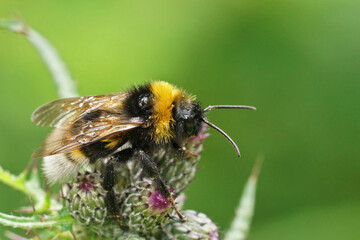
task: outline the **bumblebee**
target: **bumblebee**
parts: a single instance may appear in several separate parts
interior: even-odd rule
[[[188,138],[196,135],[200,132],[202,124],[205,123],[225,136],[235,148],[236,152],[240,156],[239,149],[231,138],[222,130],[207,120],[206,113],[215,108],[254,109],[255,107],[234,105],[222,105],[210,106],[204,109],[195,101],[195,97],[186,93],[182,90],[164,81],[156,81],[124,92],[104,95],[59,99],[41,106],[34,111],[31,118],[32,122],[37,125],[55,127],[41,146],[33,153],[32,158],[44,158],[43,169],[46,177],[50,183],[60,182],[77,173],[79,169],[89,164],[96,164],[100,162],[104,164],[103,185],[104,189],[108,191],[106,198],[111,212],[118,214],[115,204],[113,188],[115,184],[115,165],[127,162],[132,159],[139,162],[147,176],[153,179],[154,184],[163,196],[167,198],[178,215],[180,219],[184,219],[174,203],[172,195],[159,174],[158,169],[151,156],[160,149],[166,148],[168,152],[179,153],[187,151],[183,146]]]

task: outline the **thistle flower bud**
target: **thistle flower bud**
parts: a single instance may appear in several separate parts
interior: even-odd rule
[[[127,239],[125,238],[120,238],[126,233],[121,229],[118,221],[107,221],[105,224],[99,227],[94,228],[93,230],[100,238],[101,239]]]
[[[119,237],[114,239],[121,240],[141,240],[152,239],[150,238],[146,238],[142,237],[135,233],[129,232],[124,233],[121,237]]]
[[[172,188],[174,194],[178,195],[182,192],[195,177],[195,174],[197,170],[196,166],[200,159],[200,154],[202,150],[203,142],[209,135],[208,133],[204,133],[207,131],[206,124],[204,124],[202,129],[198,135],[188,139],[184,146],[184,150],[183,154],[169,153],[169,151],[174,151],[170,149],[161,149],[156,152],[152,158],[157,165],[159,169],[160,174],[167,185]],[[131,182],[134,182],[142,179],[143,175],[143,170],[138,162],[134,161],[129,163],[129,166]]]
[[[77,240],[85,240],[89,239],[90,238],[88,237],[93,235],[93,233],[92,229],[85,225],[77,223],[76,223],[72,225],[72,233],[75,235]]]
[[[184,156],[180,156],[180,158],[174,157],[173,155],[169,155],[164,152],[159,152],[155,158],[155,162],[160,166],[159,168],[160,174],[163,178],[166,183],[173,189],[174,194],[178,195],[182,192],[195,177],[195,174],[197,170],[196,166],[200,159],[200,154],[203,147],[202,143],[210,134],[206,133],[207,129],[205,123],[202,129],[198,135],[190,138],[185,144],[184,149]]]
[[[163,239],[175,239],[190,240],[194,239],[195,240],[200,239],[219,240],[218,233],[218,228],[205,214],[201,213],[191,210],[187,210],[182,212],[186,219],[186,221],[184,222],[180,220],[174,220],[168,223],[164,228],[165,235],[164,235]]]
[[[108,221],[103,225],[98,227],[92,226],[88,226],[80,224],[74,224],[72,228],[72,231],[78,240],[98,239],[105,240],[144,240],[146,239],[136,233],[128,232],[127,232],[121,229],[119,223],[116,221]]]
[[[69,211],[71,216],[81,224],[90,225],[95,224],[98,226],[103,224],[107,215],[107,211],[104,200],[105,194],[105,190],[102,188],[101,183],[102,180],[99,172],[95,171],[91,173],[87,171],[84,173],[79,173],[72,183],[66,184],[67,188],[64,193],[64,198],[66,202],[66,206]]]
[[[163,226],[171,220],[170,214],[171,216],[172,209],[169,201],[164,197],[154,187],[151,180],[147,179],[143,179],[142,181],[138,181],[131,185],[123,191],[120,198],[121,216],[121,221],[123,226],[127,227],[130,231],[147,235],[148,236],[157,236],[161,231]]]

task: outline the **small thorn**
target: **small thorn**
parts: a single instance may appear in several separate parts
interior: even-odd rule
[[[181,214],[176,205],[172,196],[171,195],[169,199],[168,199],[170,202],[173,208],[177,214],[180,219],[180,220],[184,221],[185,219],[185,217]]]
[[[31,198],[29,197],[28,196],[32,209],[33,209],[33,213],[37,214],[36,213],[36,211],[35,206]]]
[[[76,236],[73,231],[70,231],[70,233],[71,233],[74,240],[78,239],[76,237]]]

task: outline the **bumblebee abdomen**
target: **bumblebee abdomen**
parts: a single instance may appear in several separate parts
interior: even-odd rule
[[[95,162],[99,159],[107,157],[115,151],[125,143],[127,139],[124,133],[120,135],[118,135],[103,139],[94,143],[90,144],[80,148],[79,150],[85,157],[89,158],[90,163],[94,163]]]
[[[85,165],[94,163],[98,160],[106,157],[110,155],[123,144],[124,137],[117,136],[115,137],[107,138],[80,148],[69,152],[57,154],[45,157],[44,158],[43,168],[46,176],[50,183],[61,182],[65,181],[69,177],[74,175]]]
[[[61,182],[65,181],[69,177],[75,175],[78,171],[82,167],[89,163],[89,159],[78,149],[73,151],[44,157],[43,164],[43,169],[46,176],[50,183]]]

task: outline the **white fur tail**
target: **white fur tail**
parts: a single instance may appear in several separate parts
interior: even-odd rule
[[[81,168],[88,163],[88,159],[84,158],[83,159],[79,159],[78,158],[76,162],[66,153],[60,153],[62,154],[51,155],[53,156],[48,156],[43,158],[43,170],[45,174],[45,176],[51,185],[57,182],[63,182],[69,178],[70,177],[74,176],[80,169]]]

